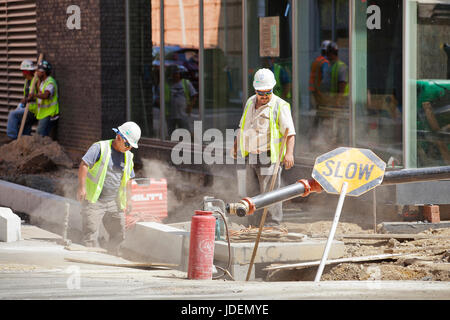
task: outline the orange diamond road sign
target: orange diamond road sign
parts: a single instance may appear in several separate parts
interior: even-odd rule
[[[348,187],[347,194],[351,196],[358,196],[374,188],[382,182],[386,165],[379,157],[370,150],[354,148],[341,147],[322,155],[317,158],[313,169],[312,176],[323,188],[327,193],[340,194],[341,188],[344,181],[348,182]]]

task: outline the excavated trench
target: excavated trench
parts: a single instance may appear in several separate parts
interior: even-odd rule
[[[321,280],[411,280],[450,281],[450,228],[443,228],[419,233],[430,238],[415,240],[398,240],[394,237],[382,240],[372,239],[343,239],[345,246],[345,257],[359,257],[393,252],[406,253],[402,256],[375,262],[343,263],[326,266]],[[0,179],[72,199],[76,199],[77,171],[72,161],[57,142],[48,137],[42,137],[37,136],[24,136],[20,139],[0,146]],[[312,237],[322,236],[326,238],[331,227],[332,214],[318,215],[314,212],[309,212],[309,207],[303,204],[287,202],[285,206],[286,211],[301,207],[296,219],[290,219],[282,225],[290,232],[302,233]],[[179,187],[174,187],[168,178],[169,203],[172,198],[173,202],[169,204],[169,217],[166,222],[186,221],[192,214],[194,209],[201,209],[203,194]],[[263,281],[310,281],[314,279],[318,267],[270,271],[263,274]],[[346,234],[373,234],[374,230],[351,220],[347,214],[339,224],[336,233],[336,238]],[[213,196],[212,190],[226,190],[222,188],[214,188],[206,186],[204,191]],[[169,172],[167,166],[157,171],[152,163],[151,172]],[[149,170],[144,162],[143,175],[148,175]],[[234,224],[235,231],[239,231],[244,225]],[[25,220],[27,214],[19,213]],[[180,182],[180,176],[173,177]],[[186,186],[190,183],[195,181],[186,181]],[[351,216],[360,217],[360,213]],[[184,213],[180,214],[181,207]]]

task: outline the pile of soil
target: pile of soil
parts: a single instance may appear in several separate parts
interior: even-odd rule
[[[60,145],[49,137],[43,137],[39,135],[28,136],[24,135],[19,140],[15,140],[7,144],[0,146],[0,179],[43,191],[73,198],[74,194],[73,188],[77,183],[77,170],[73,168],[73,162]]]
[[[46,172],[58,169],[58,167],[69,168],[73,168],[73,162],[58,143],[49,137],[43,137],[39,135],[35,135],[31,136],[23,136],[18,140],[13,141],[0,147],[0,164],[7,174],[12,175],[18,175],[25,174]]]

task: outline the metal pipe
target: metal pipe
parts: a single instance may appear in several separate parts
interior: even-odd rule
[[[322,188],[316,180],[312,179],[309,180],[303,179],[295,183],[270,192],[264,193],[251,198],[247,197],[241,200],[237,203],[231,203],[227,204],[226,209],[227,213],[231,214],[235,214],[242,217],[243,216],[253,214],[255,210],[264,208],[278,202],[285,201],[301,196],[305,197],[312,192],[321,192]]]
[[[441,167],[430,167],[426,168],[406,169],[385,172],[383,180],[381,185],[387,185],[408,183],[438,180],[446,179],[450,179],[450,166],[443,166]]]
[[[226,205],[226,209],[227,213],[241,217],[253,214],[256,210],[261,209],[279,202],[286,201],[301,196],[305,197],[313,192],[321,193],[322,188],[316,180],[312,179],[307,180],[303,179],[295,183],[270,192],[265,193],[252,197],[246,197],[236,203],[230,203]],[[428,181],[435,180],[450,179],[450,166],[444,166],[442,167],[435,167],[412,169],[407,169],[385,172],[381,185],[387,185]]]

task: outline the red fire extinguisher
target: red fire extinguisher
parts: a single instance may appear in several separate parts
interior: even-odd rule
[[[191,222],[190,241],[189,255],[188,274],[188,279],[198,279],[202,280],[207,279],[212,279],[212,274],[214,254],[216,218],[213,216],[211,211],[204,211],[196,210]]]

